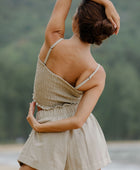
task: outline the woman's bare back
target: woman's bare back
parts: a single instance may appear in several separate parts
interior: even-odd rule
[[[83,47],[79,44],[75,42],[71,39],[65,39],[67,40],[63,40],[58,44],[53,49],[50,54],[47,61],[46,66],[53,72],[61,77],[73,86],[75,86],[77,85],[85,79],[96,69],[97,65],[96,61],[95,61],[90,52],[90,48],[85,48]],[[42,47],[40,51],[40,58],[43,62],[44,61],[48,51],[50,47],[44,42]]]

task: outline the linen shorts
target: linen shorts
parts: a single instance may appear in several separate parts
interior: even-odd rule
[[[68,130],[63,132],[47,133],[38,133],[32,130],[18,158],[19,165],[24,164],[29,166],[38,170],[97,170],[104,167],[111,162],[106,143],[105,138],[100,126],[97,121],[93,114],[91,113],[87,120],[81,128],[72,130]],[[48,121],[54,121],[67,118],[75,114],[76,106],[74,105],[66,105],[62,107],[57,107],[53,109],[49,110],[42,110],[37,112],[36,115],[37,120],[41,123],[44,123]]]

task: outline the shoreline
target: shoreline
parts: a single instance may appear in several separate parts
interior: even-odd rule
[[[14,143],[12,144],[0,144],[0,153],[6,153],[10,152],[19,153],[21,151],[24,144],[25,143],[21,144],[18,144]],[[124,141],[119,140],[117,141],[107,141],[107,144],[109,148],[111,148],[117,146],[122,147],[120,148],[130,146],[135,144],[135,146],[140,145],[140,140],[128,140]]]
[[[113,144],[140,144],[140,140],[116,140],[112,141],[107,141],[107,144],[110,144],[108,145]]]
[[[106,139],[107,144],[110,144],[108,145],[113,144],[124,144],[122,143],[127,144],[125,143],[129,144],[133,144],[136,143],[140,144],[140,140],[113,140],[107,141]],[[15,149],[17,149],[21,148],[24,144],[25,143],[0,143],[0,150],[5,146],[10,149],[15,147]]]

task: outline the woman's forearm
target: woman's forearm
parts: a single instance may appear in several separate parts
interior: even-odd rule
[[[108,5],[112,2],[110,0],[91,0],[104,6],[106,6]]]
[[[62,132],[68,130],[80,128],[80,126],[79,121],[75,115],[71,117],[65,119],[53,121],[49,121],[45,123],[40,123],[35,119],[34,114],[36,103],[32,101],[32,103],[30,103],[29,111],[27,116],[27,120],[32,128],[37,132],[43,133],[44,132]]]
[[[75,116],[71,116],[73,117],[70,117],[66,119],[59,120],[53,121],[49,121],[45,123],[42,123],[42,124],[36,121],[36,123],[34,120],[36,120],[32,117],[31,119],[33,119],[30,121],[34,121],[33,123],[34,124],[33,127],[34,130],[40,133],[41,133],[45,132],[43,133],[56,132],[63,132],[67,130],[75,129],[79,128],[79,126],[78,121],[77,121]]]
[[[45,123],[35,123],[35,125],[34,129],[38,132],[62,132],[67,130],[78,129],[76,128],[81,128],[85,122],[95,106],[97,102],[102,91],[97,87],[96,87],[85,93],[85,94],[82,98],[79,104],[76,112],[75,115],[66,119],[59,120],[55,121],[49,121]]]
[[[34,117],[32,113],[28,117],[27,119],[32,128],[36,131],[40,133],[58,132],[62,132],[68,130],[77,129],[82,127],[85,122],[95,106],[98,100],[100,95],[101,95],[102,91],[99,86],[97,86],[86,92],[85,93],[82,98],[79,104],[76,112],[75,115],[66,119],[59,120],[53,121],[49,121],[45,123],[39,123]]]

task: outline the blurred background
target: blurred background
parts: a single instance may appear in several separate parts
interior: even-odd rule
[[[26,120],[29,104],[32,100],[33,85],[38,54],[44,41],[45,30],[56,0],[0,0],[0,169],[6,170],[6,168],[10,170],[18,168],[16,160],[19,153],[30,132],[31,129]],[[99,100],[93,112],[101,126],[108,143],[109,150],[113,162],[105,170],[140,170],[140,35],[139,28],[140,24],[139,20],[140,16],[140,1],[136,0],[116,0],[118,1],[112,0],[116,8],[120,15],[121,21],[121,27],[118,36],[114,35],[103,43],[100,47],[93,46],[92,51],[93,56],[104,68],[106,72],[106,83],[104,91]],[[72,34],[71,23],[74,12],[81,0],[73,0],[71,9],[66,21],[66,28],[65,39],[69,38]]]

